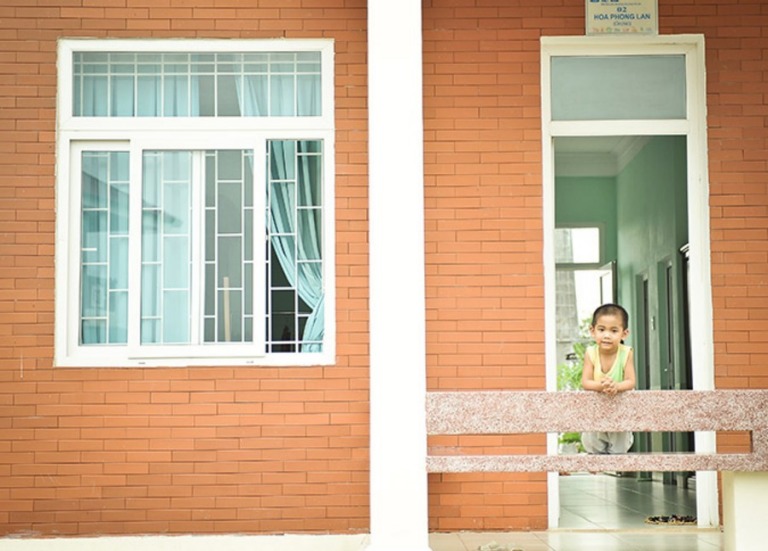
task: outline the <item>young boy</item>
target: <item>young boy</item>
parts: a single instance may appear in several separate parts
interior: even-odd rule
[[[583,362],[582,385],[584,389],[604,393],[612,396],[635,388],[635,373],[632,348],[623,344],[623,340],[629,334],[628,325],[628,312],[622,307],[615,304],[604,304],[595,310],[590,328],[590,334],[595,342],[586,349]],[[632,432],[590,432],[582,434],[582,444],[588,453],[603,454],[616,454],[627,453],[633,442]]]

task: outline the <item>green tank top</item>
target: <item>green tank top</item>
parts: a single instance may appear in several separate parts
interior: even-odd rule
[[[599,381],[606,377],[611,377],[615,382],[620,382],[624,380],[624,372],[631,348],[623,344],[619,345],[615,362],[608,372],[603,372],[601,364],[599,351],[597,345],[593,344],[588,347],[585,352],[589,357],[592,362],[594,367],[593,374],[593,380]]]

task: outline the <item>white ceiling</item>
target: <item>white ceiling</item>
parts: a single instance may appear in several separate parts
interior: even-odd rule
[[[615,176],[624,168],[645,145],[650,138],[646,136],[611,136],[609,137],[559,137],[554,139],[555,159],[555,176]]]

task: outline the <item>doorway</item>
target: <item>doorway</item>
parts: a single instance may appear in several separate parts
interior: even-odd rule
[[[703,37],[702,36],[628,37],[612,41],[602,37],[555,37],[542,39],[542,94],[545,280],[547,348],[547,389],[557,390],[557,365],[562,362],[562,343],[557,342],[564,306],[557,300],[565,266],[558,259],[558,228],[597,227],[601,230],[599,267],[615,261],[614,275],[601,281],[613,281],[613,298],[630,310],[630,329],[647,388],[686,388],[707,389],[714,387],[709,256],[708,195],[706,168],[705,95]],[[718,525],[716,476],[700,472],[696,478],[698,526]],[[560,482],[555,472],[549,475],[549,527],[560,526]],[[685,446],[688,439],[669,436],[649,436],[645,445],[654,450],[656,446]],[[713,451],[714,434],[697,433],[694,438],[697,451]],[[551,454],[557,452],[559,435],[551,434],[547,443]],[[686,345],[687,339],[705,344],[691,351]],[[687,280],[687,273],[697,273],[696,281]],[[684,246],[687,252],[684,260],[680,251]]]
[[[603,302],[619,302],[629,311],[630,334],[626,343],[634,348],[638,390],[691,389],[690,381],[683,366],[687,365],[686,329],[688,320],[684,314],[684,263],[678,252],[688,241],[686,155],[686,136],[621,136],[608,139],[592,137],[554,137],[555,169],[555,199],[556,317],[558,332],[558,379],[562,379],[561,360],[566,362],[568,372],[580,365],[592,311]],[[631,518],[650,507],[663,507],[655,515],[687,514],[695,497],[693,473],[610,473],[621,478],[621,492],[617,492],[618,510],[625,512],[615,517],[596,510],[594,520],[586,507],[580,515],[573,507],[573,494],[586,483],[572,472],[568,478],[561,479],[561,527],[574,528],[614,519],[625,527],[642,526],[644,518]],[[694,450],[688,433],[636,433],[632,452],[681,452]],[[684,490],[677,501],[672,491],[664,501],[647,500],[647,507],[631,507],[660,492],[656,485],[679,486]],[[573,434],[566,434],[570,445],[576,440]]]

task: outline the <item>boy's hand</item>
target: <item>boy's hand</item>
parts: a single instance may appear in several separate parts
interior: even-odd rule
[[[618,391],[615,381],[611,379],[605,378],[601,380],[602,392],[611,395],[617,395]]]

